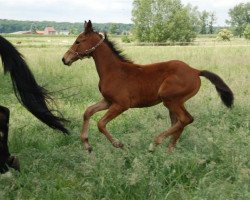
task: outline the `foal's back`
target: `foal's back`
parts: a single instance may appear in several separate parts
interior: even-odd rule
[[[163,83],[167,80],[172,83],[168,86],[170,87],[178,89],[178,86],[181,86],[182,88],[191,87],[188,85],[193,84],[193,79],[199,79],[199,71],[190,67],[190,66],[183,62],[176,60],[170,60],[172,61],[163,62],[152,64],[144,65],[140,65],[128,63],[123,63],[122,67],[123,66],[121,83],[116,83],[120,86],[118,90],[124,94],[123,98],[127,98],[130,103],[129,107],[143,107],[155,105],[161,102],[163,98],[159,95],[159,91]]]

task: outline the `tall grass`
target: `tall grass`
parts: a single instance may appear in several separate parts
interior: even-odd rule
[[[198,199],[250,199],[250,193],[250,134],[249,119],[250,76],[250,46],[202,46],[180,47],[124,46],[123,48],[128,56],[137,63],[149,63],[174,59],[182,60],[199,69],[207,69],[220,75],[235,93],[235,105],[233,109],[229,110],[223,106],[213,86],[206,80],[202,78],[202,85],[199,93],[187,103],[187,108],[194,117],[196,121],[186,128],[174,152],[170,155],[166,154],[167,141],[158,147],[154,153],[148,153],[148,147],[155,136],[169,127],[170,123],[167,110],[161,105],[149,108],[129,110],[110,123],[108,129],[127,146],[124,150],[115,149],[97,129],[96,123],[105,112],[98,113],[92,118],[89,139],[95,151],[91,154],[85,152],[79,138],[79,133],[82,123],[82,114],[87,107],[101,98],[98,88],[98,78],[93,61],[89,59],[77,62],[70,67],[63,66],[61,59],[68,47],[62,46],[50,46],[46,42],[44,48],[40,48],[25,46],[19,48],[26,58],[39,83],[45,85],[55,95],[58,108],[71,121],[68,125],[71,132],[71,136],[65,136],[48,128],[33,117],[18,103],[11,88],[10,78],[0,73],[1,97],[0,103],[10,108],[11,114],[9,143],[11,152],[19,157],[21,161],[21,173],[13,172],[0,176],[0,199],[118,199]]]

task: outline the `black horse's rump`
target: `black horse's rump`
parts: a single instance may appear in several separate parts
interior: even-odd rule
[[[64,133],[68,133],[68,130],[64,126],[64,122],[68,121],[62,117],[56,116],[48,106],[48,101],[53,99],[49,95],[47,90],[43,87],[38,84],[23,57],[19,51],[8,41],[4,38],[0,36],[0,57],[1,55],[4,70],[4,74],[5,73],[9,72],[11,77],[12,82],[15,94],[21,104],[28,110],[36,117],[41,121],[46,124],[50,127],[54,129],[58,129]]]
[[[4,173],[8,171],[9,167],[13,168],[20,171],[20,167],[18,158],[14,156],[11,156],[8,147],[8,134],[9,128],[8,126],[9,122],[10,112],[8,108],[1,106],[0,107],[0,173]]]
[[[0,173],[4,173],[4,172],[8,171],[7,161],[10,156],[10,155],[7,142],[8,140],[8,132],[9,114],[9,109],[6,108],[2,106],[0,106]]]

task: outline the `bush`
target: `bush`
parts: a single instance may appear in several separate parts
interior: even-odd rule
[[[132,42],[131,38],[127,35],[123,35],[121,39],[123,41],[121,42],[128,43]]]
[[[230,30],[226,29],[221,29],[223,30],[220,30],[217,36],[218,39],[221,40],[226,41],[230,41],[230,40],[233,36],[232,32]]]

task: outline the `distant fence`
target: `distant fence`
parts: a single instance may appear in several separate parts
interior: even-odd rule
[[[174,42],[156,43],[122,43],[124,44],[134,46],[250,46],[250,41],[246,40],[242,41],[221,41],[215,40],[213,41],[203,41],[185,42]]]

